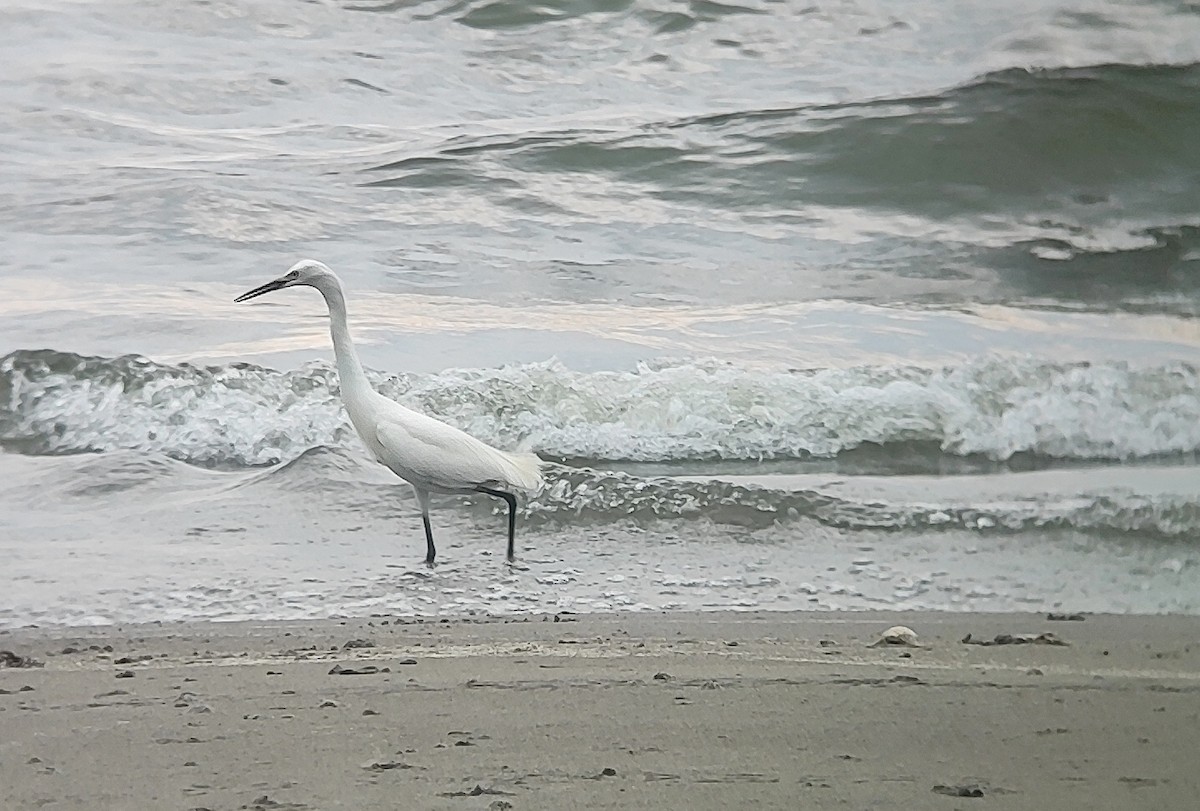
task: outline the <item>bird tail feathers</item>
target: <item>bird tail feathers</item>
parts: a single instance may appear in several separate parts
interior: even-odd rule
[[[527,491],[534,491],[540,488],[543,482],[541,468],[544,463],[542,459],[535,454],[529,453],[505,453],[505,459],[509,462],[508,485]]]

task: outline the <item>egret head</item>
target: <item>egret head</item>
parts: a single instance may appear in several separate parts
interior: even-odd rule
[[[292,266],[285,275],[236,297],[235,302],[242,302],[270,292],[288,287],[305,285],[321,289],[322,285],[331,281],[336,283],[336,277],[328,267],[319,261],[311,260],[301,260]]]

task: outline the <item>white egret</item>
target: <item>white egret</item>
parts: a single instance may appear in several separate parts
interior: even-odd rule
[[[234,299],[239,303],[286,287],[305,286],[316,288],[326,300],[342,399],[356,432],[376,460],[413,486],[421,510],[427,544],[426,564],[433,565],[436,555],[429,514],[430,492],[457,494],[476,492],[503,499],[508,504],[508,561],[514,560],[514,546],[516,497],[512,490],[536,490],[542,482],[540,458],[532,454],[507,453],[494,448],[452,426],[405,407],[375,391],[369,383],[354,346],[348,326],[345,296],[339,279],[324,263],[305,259],[293,265],[286,274]]]

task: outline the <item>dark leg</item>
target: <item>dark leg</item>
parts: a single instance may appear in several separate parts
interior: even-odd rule
[[[495,490],[484,487],[478,487],[479,491],[494,497],[500,498],[507,502],[508,508],[508,533],[507,560],[511,562],[515,559],[514,549],[516,498],[514,494],[507,492]]]
[[[429,515],[427,513],[422,516],[427,543],[427,553],[425,563],[429,566],[435,565],[436,550],[433,539]]]
[[[421,509],[423,522],[427,544],[427,553],[425,561],[426,565],[431,567],[435,565],[436,550],[433,538],[429,514],[429,496],[428,492],[413,487]]]

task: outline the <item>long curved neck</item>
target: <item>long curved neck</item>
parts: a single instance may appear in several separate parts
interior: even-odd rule
[[[330,328],[342,396],[353,398],[372,390],[354,345],[348,326],[345,296],[341,286],[336,282],[317,287],[327,302],[330,318]]]

